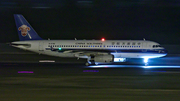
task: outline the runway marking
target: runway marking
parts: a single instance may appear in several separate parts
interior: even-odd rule
[[[39,62],[55,62],[55,60],[39,60]]]

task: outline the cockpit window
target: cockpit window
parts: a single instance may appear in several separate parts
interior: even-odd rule
[[[163,46],[159,45],[153,45],[152,47],[154,48],[161,47]]]

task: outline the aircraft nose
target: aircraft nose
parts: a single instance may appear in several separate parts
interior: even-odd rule
[[[166,54],[169,52],[165,49],[164,49],[160,52]]]

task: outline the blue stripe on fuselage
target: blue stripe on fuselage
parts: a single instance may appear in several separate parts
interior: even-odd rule
[[[73,48],[66,49],[68,48],[65,49],[61,48],[61,50],[54,48],[53,47],[53,51],[63,52],[68,50],[72,50],[72,52],[86,51],[89,52],[103,52],[118,53],[152,53],[167,54],[168,53],[167,50],[163,49],[71,49]],[[51,50],[51,48],[46,48],[46,50]]]

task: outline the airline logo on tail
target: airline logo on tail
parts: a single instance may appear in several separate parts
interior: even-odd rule
[[[21,31],[21,34],[24,38],[28,33],[29,30],[30,32],[30,27],[27,26],[27,25],[23,25],[19,27],[18,30]]]

